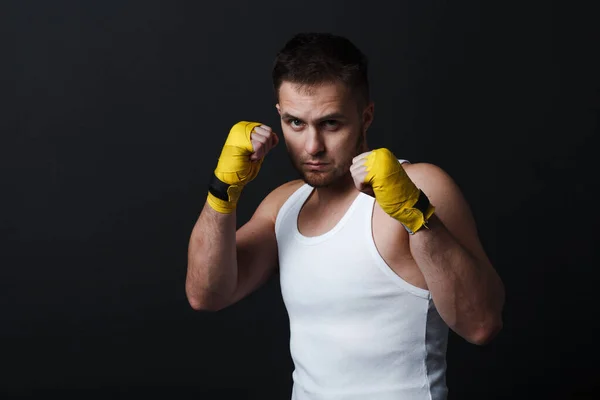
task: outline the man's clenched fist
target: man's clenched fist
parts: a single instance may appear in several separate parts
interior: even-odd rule
[[[412,233],[418,231],[421,227],[426,226],[427,221],[435,210],[425,195],[408,176],[398,160],[391,151],[385,148],[381,148],[360,154],[353,159],[353,164],[350,169],[356,187],[364,193],[372,193],[381,207],[386,213],[400,222]]]
[[[209,187],[208,202],[213,209],[221,213],[230,213],[235,209],[243,187],[257,176],[265,156],[278,142],[277,136],[269,127],[257,122],[241,121],[233,126],[230,131],[222,150]]]
[[[265,125],[261,125],[255,127],[251,135],[251,143],[253,148],[253,152],[250,158],[252,161],[256,161],[265,157],[268,152],[278,144],[279,140],[278,136],[274,133],[270,127]]]

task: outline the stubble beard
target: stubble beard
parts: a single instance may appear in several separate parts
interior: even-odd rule
[[[295,164],[295,168],[301,176],[304,181],[311,186],[317,188],[325,188],[333,186],[350,173],[349,170],[351,162],[346,162],[342,165],[335,166],[328,170],[324,171],[307,171],[302,168],[302,164]]]
[[[322,172],[320,171],[306,171],[303,166],[306,159],[301,159],[292,154],[292,153],[288,148],[288,153],[293,166],[300,176],[303,181],[313,187],[318,188],[326,188],[331,187],[337,184],[341,181],[350,176],[350,168],[352,165],[353,158],[366,150],[365,135],[361,126],[361,133],[354,148],[354,153],[344,161],[342,165],[329,166],[333,168]],[[311,160],[315,160],[314,156]]]

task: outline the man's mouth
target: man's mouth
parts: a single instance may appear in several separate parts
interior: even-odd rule
[[[305,162],[304,164],[308,170],[321,170],[325,168],[328,164],[329,163],[319,162]]]

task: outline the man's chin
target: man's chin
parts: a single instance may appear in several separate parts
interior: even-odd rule
[[[329,173],[315,172],[303,172],[302,175],[303,180],[312,187],[319,188],[327,187],[331,185],[338,180],[333,175]]]

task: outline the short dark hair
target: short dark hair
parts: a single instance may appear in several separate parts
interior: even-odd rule
[[[348,38],[330,33],[305,32],[294,35],[277,54],[273,66],[272,73],[273,87],[277,100],[281,84],[285,81],[296,84],[311,86],[317,85],[322,83],[341,82],[347,85],[358,97],[360,105],[365,106],[369,103],[370,99],[368,76],[368,59]]]

